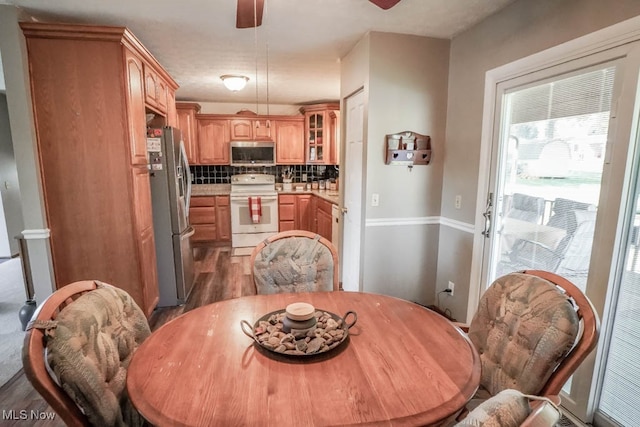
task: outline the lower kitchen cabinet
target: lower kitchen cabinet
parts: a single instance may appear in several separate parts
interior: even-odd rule
[[[191,206],[189,210],[189,220],[191,225],[195,230],[194,234],[191,238],[191,242],[213,242],[217,241],[224,242],[231,240],[231,224],[230,203],[229,196],[195,196],[191,198]]]
[[[315,225],[315,216],[312,209],[312,201],[315,197],[310,194],[295,195],[291,194],[281,194],[279,197],[279,232],[296,229],[301,230],[314,231]]]
[[[279,227],[280,232],[297,229],[295,222],[296,218],[295,209],[295,200],[296,196],[288,194],[280,194],[279,197],[278,209]]]
[[[308,194],[297,195],[293,194],[279,194],[279,232],[296,229],[310,231],[317,233],[331,241],[332,235],[332,203],[314,195]]]
[[[217,233],[217,241],[231,241],[231,221],[230,196],[216,196],[216,211]]]
[[[315,217],[311,208],[312,195],[297,195],[296,198],[296,220],[298,229],[310,231],[314,230],[315,221]]]
[[[331,241],[332,239],[332,203],[323,199],[317,199],[316,222],[316,232],[321,236]]]

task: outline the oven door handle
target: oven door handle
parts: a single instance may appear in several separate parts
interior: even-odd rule
[[[230,200],[233,201],[247,201],[248,203],[248,198],[253,196],[248,195],[246,196],[230,196]],[[277,195],[275,196],[259,196],[263,202],[268,201],[275,201],[279,200]]]

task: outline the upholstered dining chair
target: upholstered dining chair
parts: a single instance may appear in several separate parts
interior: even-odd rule
[[[263,294],[322,291],[334,291],[339,289],[338,274],[339,265],[337,251],[331,242],[315,233],[302,230],[290,230],[273,235],[257,245],[251,254],[250,261],[253,279],[257,294]]]
[[[457,423],[454,427],[554,427],[561,417],[562,413],[558,406],[560,400],[558,396],[544,397],[526,395],[516,390],[506,389],[485,401],[468,414],[461,422]]]
[[[563,385],[597,344],[599,329],[599,320],[591,302],[576,286],[566,279],[553,273],[537,270],[509,273],[495,280],[482,296],[477,311],[468,327],[468,336],[480,354],[482,374],[479,390],[469,403],[466,409],[471,410],[485,400],[506,389],[514,389],[529,395],[558,395]]]
[[[126,395],[126,370],[133,352],[150,333],[149,326],[142,311],[125,291],[101,282],[88,280],[71,283],[59,289],[46,299],[36,311],[27,329],[22,354],[24,371],[31,384],[68,426],[97,426],[144,425],[144,420],[135,409]]]

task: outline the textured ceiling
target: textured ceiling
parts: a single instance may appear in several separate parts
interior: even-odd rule
[[[177,99],[209,102],[266,103],[268,86],[269,102],[273,104],[298,104],[339,99],[339,60],[369,31],[392,32],[450,39],[514,0],[403,0],[390,10],[384,11],[366,0],[266,0],[263,25],[257,29],[235,29],[236,0],[0,0],[23,9],[38,20],[123,26],[129,27],[179,84]],[[244,90],[234,93],[225,89],[219,77],[224,74],[243,74],[251,79]],[[256,79],[259,91],[256,95]]]

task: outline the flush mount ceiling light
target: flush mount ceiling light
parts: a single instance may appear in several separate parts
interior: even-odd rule
[[[241,90],[244,88],[249,79],[248,77],[239,75],[224,75],[220,77],[224,84],[226,88],[234,92]]]

